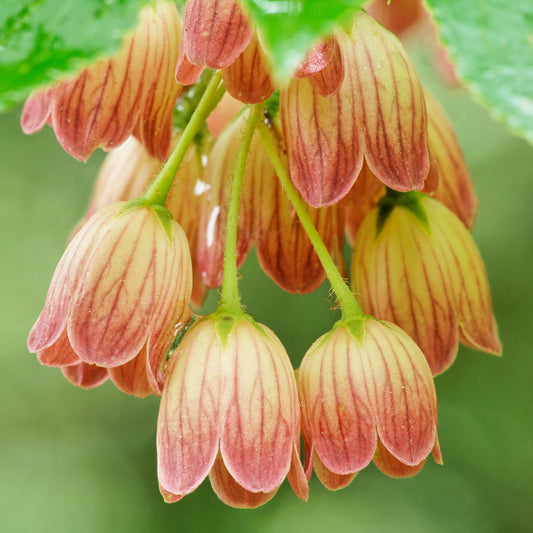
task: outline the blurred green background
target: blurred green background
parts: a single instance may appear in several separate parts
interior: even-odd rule
[[[179,503],[168,505],[160,498],[156,476],[155,436],[158,399],[138,400],[118,392],[110,383],[89,392],[75,388],[56,370],[43,367],[26,351],[26,337],[43,304],[49,282],[70,231],[82,215],[103,153],[94,154],[86,165],[78,162],[62,151],[50,128],[27,138],[19,128],[20,109],[0,116],[0,222],[1,234],[0,385],[3,397],[0,406],[0,532],[129,532],[165,531],[324,532],[520,532],[533,531],[533,431],[532,282],[533,242],[532,236],[533,148],[491,120],[485,110],[473,103],[465,91],[441,86],[427,65],[423,77],[440,98],[454,123],[478,190],[481,206],[474,234],[485,261],[491,283],[495,311],[504,347],[504,356],[499,358],[462,348],[453,367],[436,380],[439,402],[439,434],[445,465],[437,466],[430,459],[420,474],[409,480],[390,480],[371,465],[347,488],[335,494],[326,490],[313,477],[308,504],[300,502],[285,483],[272,501],[258,510],[237,511],[219,502],[207,482]],[[329,309],[327,285],[310,296],[289,296],[276,287],[259,269],[253,255],[242,269],[242,298],[252,316],[274,329],[285,344],[296,366],[312,341],[329,329],[335,318]],[[216,294],[211,295],[209,305],[213,306]]]

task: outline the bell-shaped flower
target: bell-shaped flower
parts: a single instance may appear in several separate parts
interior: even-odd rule
[[[133,132],[152,155],[162,160],[166,159],[170,147],[172,131],[173,109],[182,87],[174,80],[174,69],[177,61],[181,31],[181,19],[173,2],[160,2],[141,11],[139,24],[135,31],[126,41],[120,51],[110,58],[101,60],[85,68],[74,77],[60,82],[49,88],[34,93],[27,101],[22,114],[22,128],[25,133],[32,133],[41,129],[47,121],[54,129],[59,142],[68,153],[81,160],[86,160],[97,147],[110,150],[122,144]]]
[[[368,317],[356,320],[338,322],[331,331],[318,339],[307,352],[298,371],[298,386],[302,408],[302,428],[304,439],[307,476],[311,476],[313,466],[322,483],[330,489],[338,489],[349,483],[358,471],[365,467],[375,458],[377,464],[385,473],[393,475],[410,475],[416,472],[432,450],[435,461],[442,462],[437,437],[437,406],[435,389],[431,372],[422,352],[408,335],[395,325]]]
[[[457,216],[440,203],[421,193],[386,195],[367,216],[360,227],[355,241],[352,265],[352,280],[354,292],[360,295],[363,310],[383,320],[394,322],[408,333],[417,343],[425,354],[434,375],[445,371],[456,357],[459,340],[468,345],[490,353],[499,354],[501,350],[491,306],[490,290],[482,259],[468,230]]]
[[[427,142],[427,120],[423,92],[414,67],[397,38],[382,27],[363,11],[356,16],[350,35],[340,32],[336,35],[344,63],[344,79],[338,91],[331,96],[323,97],[308,80],[292,80],[286,90],[281,92],[281,111],[284,139],[286,143],[291,177],[295,185],[308,203],[315,207],[333,205],[348,193],[359,174],[365,158],[370,170],[386,185],[398,191],[421,190],[428,175],[430,165]]]
[[[173,341],[176,324],[188,318],[192,280],[190,254],[184,232],[163,207],[147,206],[139,202],[117,202],[100,210],[79,230],[70,243],[56,269],[47,296],[45,306],[28,337],[28,348],[50,364],[57,358],[56,365],[66,368],[76,362],[74,354],[84,363],[107,367],[115,367],[128,363],[145,349],[146,363],[150,368],[156,368],[165,357]]]
[[[196,81],[205,67],[216,69],[222,69],[230,66],[245,49],[252,39],[253,31],[238,2],[234,0],[188,0],[185,9],[183,27],[184,31],[175,72],[176,79],[180,84],[189,85]]]
[[[270,500],[286,476],[299,498],[306,500],[308,491],[306,478],[299,460],[300,430],[300,413],[295,378],[287,353],[273,332],[246,316],[234,317],[216,314],[197,321],[186,333],[169,361],[161,402],[157,429],[158,475],[161,491],[166,501],[175,501],[196,489],[208,474],[214,490],[223,501],[235,507],[255,507]]]

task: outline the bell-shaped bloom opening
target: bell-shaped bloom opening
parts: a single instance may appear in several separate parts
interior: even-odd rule
[[[200,274],[204,283],[211,288],[221,286],[222,280],[226,226],[228,205],[231,192],[231,179],[234,173],[240,146],[242,132],[249,113],[244,113],[227,127],[216,141],[211,151],[205,172],[205,181],[202,186],[204,192],[198,200],[198,230],[196,260]],[[251,208],[251,192],[253,184],[250,174],[244,176],[239,213],[237,244],[237,268],[242,265],[252,245],[252,224],[253,216]]]
[[[253,224],[258,260],[263,270],[284,290],[291,293],[309,293],[322,284],[326,275],[312,244],[301,224],[297,215],[284,192],[266,151],[257,136],[252,143],[249,159],[249,179],[253,179]],[[322,238],[325,245],[332,256],[340,257],[344,230],[344,212],[335,205],[327,208],[315,209],[307,206],[308,214]],[[281,160],[285,160],[284,150],[280,135],[276,135],[278,154]],[[273,131],[278,131],[276,125],[272,124]]]
[[[194,83],[200,75],[204,67],[215,69],[222,69],[230,66],[247,47],[253,37],[253,29],[248,23],[246,17],[238,3],[234,0],[189,0],[186,5],[184,16],[184,32],[175,73],[176,79],[180,84],[187,85]]]
[[[407,334],[392,324],[368,318],[351,323],[339,323],[334,329],[317,340],[304,357],[298,375],[300,396],[302,407],[302,425],[306,446],[306,457],[317,454],[320,477],[333,489],[350,482],[350,477],[330,477],[327,471],[338,476],[350,476],[367,466],[376,453],[379,438],[388,452],[404,465],[416,466],[430,453],[437,439],[437,423],[436,394],[430,370],[421,351]]]
[[[153,356],[152,351],[159,351],[159,358],[166,354],[173,339],[167,335],[167,330],[187,314],[191,290],[191,265],[187,242],[183,231],[166,210],[134,205],[117,202],[97,212],[72,239],[54,274],[43,311],[31,331],[28,340],[28,350],[39,353],[58,342],[63,344],[65,331],[72,348],[83,362],[108,367],[119,366],[133,359],[147,342],[148,356]]]
[[[162,160],[166,158],[171,141],[173,108],[182,87],[174,81],[173,72],[178,56],[181,27],[179,15],[173,2],[162,2],[142,10],[138,27],[126,41],[122,49],[109,59],[103,59],[85,69],[76,76],[30,96],[22,113],[22,128],[25,133],[32,133],[42,128],[47,120],[51,124],[60,143],[67,152],[81,160],[86,160],[97,147],[109,150],[121,145],[133,131],[152,155]]]
[[[269,500],[293,467],[301,470],[299,475],[290,475],[289,480],[300,497],[307,498],[307,487],[297,451],[299,443],[299,409],[295,381],[289,359],[281,344],[271,331],[244,318],[215,317],[197,321],[187,332],[170,360],[160,408],[157,437],[159,482],[166,492],[181,496],[192,492],[209,473],[214,489],[226,503],[240,507],[259,505]]]
[[[492,312],[489,286],[482,260],[472,238],[463,224],[450,210],[425,195],[411,205],[380,206],[372,211],[362,223],[355,242],[352,266],[353,290],[360,295],[364,311],[381,319],[393,322],[401,327],[415,340],[425,354],[434,375],[443,372],[451,365],[457,353],[459,330],[465,343],[491,353],[499,353],[501,349]]]
[[[72,383],[73,385],[87,389],[95,388],[103,384],[109,377],[107,368],[105,368],[83,362],[76,364],[62,367],[62,372],[66,379]]]

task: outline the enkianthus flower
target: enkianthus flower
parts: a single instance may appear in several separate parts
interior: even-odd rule
[[[456,357],[459,340],[467,345],[494,354],[502,352],[492,311],[489,286],[482,259],[468,230],[458,217],[439,202],[421,193],[389,193],[366,217],[360,227],[355,241],[352,266],[353,291],[360,295],[363,310],[383,320],[392,321],[406,331],[417,343],[425,354],[434,375],[441,373],[449,367]]]
[[[318,339],[307,352],[298,371],[298,386],[302,407],[302,428],[305,448],[306,472],[309,477],[313,468],[324,485],[331,489],[342,488],[350,482],[356,474],[373,460],[382,471],[394,477],[402,477],[414,474],[422,467],[427,455],[432,451],[435,461],[442,462],[437,436],[437,405],[435,389],[431,372],[422,352],[408,335],[395,325],[368,317],[338,322],[331,331]]]
[[[79,230],[70,243],[56,269],[47,296],[45,306],[28,337],[28,350],[36,353],[43,364],[64,367],[83,365],[64,371],[83,385],[85,373],[92,371],[85,365],[95,365],[106,368],[115,382],[133,393],[150,388],[158,392],[161,378],[159,370],[175,337],[176,328],[190,317],[189,304],[192,281],[190,254],[184,232],[163,207],[145,205],[141,202],[116,202],[100,210]],[[140,384],[136,377],[144,372],[144,381]],[[103,379],[105,373],[92,369]],[[129,364],[128,368],[112,369]]]
[[[160,2],[141,11],[139,24],[131,36],[127,38],[121,50],[110,58],[101,60],[87,67],[75,76],[31,95],[23,110],[21,122],[24,133],[32,133],[41,129],[47,121],[54,129],[59,142],[68,153],[81,160],[86,160],[97,147],[109,150],[121,145],[132,132],[144,145],[150,154],[162,160],[167,157],[171,141],[173,108],[182,88],[174,79],[174,71],[178,56],[181,33],[181,21],[174,2]]]
[[[308,490],[306,478],[299,460],[300,430],[300,413],[295,378],[287,353],[273,332],[246,316],[234,317],[218,313],[198,320],[185,334],[169,361],[160,407],[157,430],[158,474],[161,491],[166,501],[173,502],[194,491],[208,474],[214,490],[221,500],[234,507],[256,507],[270,500],[286,476],[296,493],[303,500],[307,499]]]
[[[360,12],[355,18],[350,34],[340,30],[336,35],[344,67],[343,81],[337,91],[325,97],[307,79],[291,81],[287,89],[281,92],[280,104],[284,138],[287,149],[291,178],[306,201],[314,207],[333,205],[347,194],[360,173],[364,159],[373,173],[387,186],[399,191],[422,190],[429,172],[430,162],[427,141],[427,119],[423,92],[414,67],[397,38],[378,24],[366,13]]]
[[[436,100],[429,92],[425,91],[425,99],[427,107],[428,125],[428,142],[431,154],[431,162],[430,173],[426,181],[436,179],[436,187],[430,187],[430,191],[424,190],[456,214],[469,230],[472,226],[477,213],[478,203],[473,183],[458,141],[451,124],[441,107]],[[365,163],[359,177],[341,204],[346,214],[346,232],[349,242],[353,245],[359,226],[364,218],[377,204],[386,191],[385,187],[371,171]]]

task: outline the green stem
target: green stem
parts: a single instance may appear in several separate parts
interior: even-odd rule
[[[351,319],[358,318],[364,315],[356,299],[340,274],[331,256],[320,235],[313,224],[303,201],[300,197],[288,175],[286,168],[278,155],[278,151],[267,126],[262,122],[259,126],[259,132],[266,150],[284,190],[295,210],[305,231],[310,239],[335,293],[342,312],[342,319]]]
[[[160,172],[142,196],[142,198],[153,204],[165,206],[167,197],[171,188],[179,167],[189,146],[209,115],[216,106],[224,94],[225,90],[220,72],[216,72],[212,77],[205,91],[181,136],[176,146]]]
[[[251,106],[246,128],[243,135],[237,159],[231,188],[226,227],[226,233],[224,255],[223,278],[221,293],[220,307],[224,307],[234,312],[241,312],[240,296],[238,287],[237,272],[237,240],[239,205],[243,178],[246,164],[253,136],[258,123],[263,113],[263,103]]]

